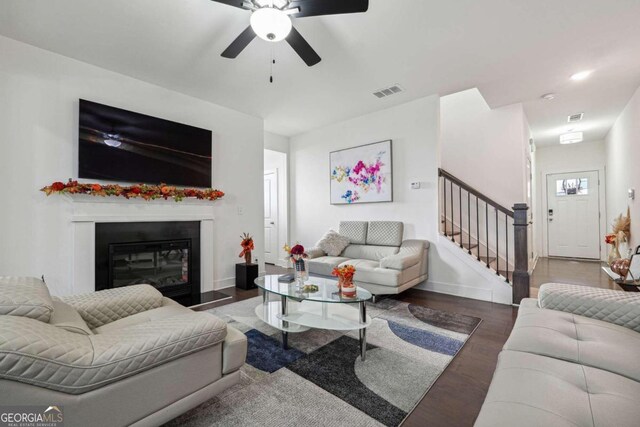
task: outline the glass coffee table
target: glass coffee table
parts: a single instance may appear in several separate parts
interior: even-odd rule
[[[263,302],[255,308],[256,315],[264,322],[282,331],[282,341],[284,350],[288,348],[288,334],[303,332],[312,328],[343,331],[359,330],[361,360],[365,361],[366,345],[366,328],[371,324],[371,317],[366,315],[366,302],[372,299],[372,294],[364,288],[357,287],[356,296],[347,298],[340,295],[338,291],[337,280],[327,278],[311,277],[300,286],[295,282],[287,283],[278,281],[279,275],[269,275],[255,279],[255,283],[263,292]],[[317,292],[303,292],[303,286],[312,284],[318,287]],[[270,295],[280,296],[277,300],[270,301]]]

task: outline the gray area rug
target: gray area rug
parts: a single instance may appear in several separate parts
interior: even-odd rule
[[[345,332],[314,330],[289,335],[289,350],[282,350],[280,331],[262,322],[255,314],[254,308],[262,302],[261,296],[210,310],[214,314],[247,335],[249,343],[247,362],[241,370],[242,382],[170,422],[166,426],[218,426],[233,427],[262,426],[398,426],[413,409],[452,360],[482,320],[477,318],[455,313],[444,312],[389,299],[383,300],[377,304],[368,304],[368,313],[373,319],[367,331],[367,355],[365,363],[359,359],[358,331]]]

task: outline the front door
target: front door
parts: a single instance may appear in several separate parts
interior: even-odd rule
[[[596,259],[600,259],[599,200],[599,176],[598,171],[588,171],[573,173],[553,174],[547,175],[547,210],[548,250],[549,256]]]
[[[277,170],[275,171],[265,171],[264,176],[264,225],[265,247],[265,262],[275,264],[278,259],[279,244],[278,239],[278,187]]]

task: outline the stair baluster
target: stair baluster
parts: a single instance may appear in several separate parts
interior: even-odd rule
[[[494,262],[496,275],[504,277],[505,281],[513,286],[513,300],[516,305],[529,294],[528,252],[527,231],[528,224],[527,215],[528,206],[524,204],[515,204],[513,210],[507,209],[444,170],[439,169],[439,175],[442,179],[444,236],[451,237],[452,242],[457,244],[470,255],[475,257],[479,261],[485,263],[487,268],[491,269]],[[467,193],[467,247],[464,246],[463,190]],[[495,210],[495,244],[490,243],[489,207]],[[484,237],[480,232],[480,216],[481,202],[484,202],[485,228]],[[514,241],[513,256],[510,252],[509,236],[510,218],[514,229]],[[475,239],[471,228],[472,219],[472,197],[475,197]],[[459,204],[455,210],[455,198],[454,185],[458,188],[457,200]],[[505,229],[503,233],[500,227],[502,222],[500,213],[504,214]],[[448,228],[447,211],[450,209],[451,233]],[[504,236],[504,254],[500,253],[502,236]],[[455,220],[456,210],[458,214],[458,231],[456,231]],[[481,256],[482,244],[485,245],[486,257]],[[501,262],[505,262],[505,267],[501,270]],[[447,184],[449,184],[449,195],[447,195]],[[473,248],[477,250],[476,254],[473,253]],[[492,250],[496,256],[491,256]],[[511,260],[513,269],[509,265]],[[457,242],[456,235],[460,236]]]

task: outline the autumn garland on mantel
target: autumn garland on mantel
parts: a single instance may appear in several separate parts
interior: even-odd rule
[[[183,188],[178,188],[164,184],[154,185],[139,184],[130,186],[122,186],[115,184],[104,185],[100,184],[81,183],[70,179],[67,183],[55,182],[41,189],[47,196],[54,194],[83,194],[102,197],[115,196],[125,197],[126,199],[141,198],[148,201],[162,198],[166,200],[171,198],[178,202],[186,198],[191,198],[214,201],[225,196],[224,192],[213,188],[205,189]]]

